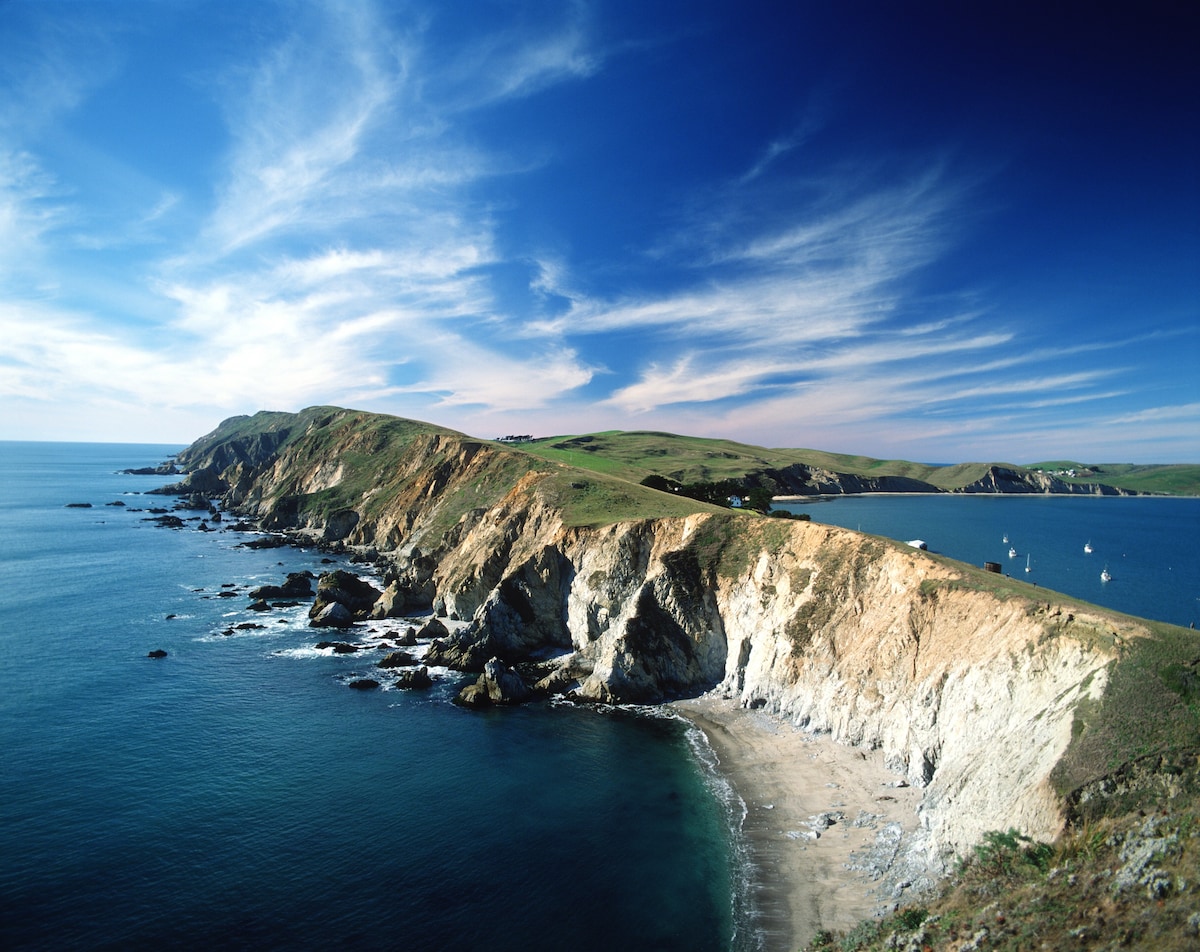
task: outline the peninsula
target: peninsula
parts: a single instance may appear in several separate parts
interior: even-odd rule
[[[670,439],[650,472],[654,434],[603,434],[546,441],[486,441],[414,421],[330,407],[232,418],[177,456],[183,480],[161,491],[221,509],[285,540],[349,551],[375,562],[387,587],[365,612],[375,618],[426,612],[466,622],[432,643],[427,662],[471,672],[517,674],[533,696],[555,694],[586,702],[677,703],[706,728],[733,771],[756,760],[746,738],[784,735],[756,765],[759,789],[786,781],[803,742],[817,763],[866,765],[853,776],[876,794],[887,777],[898,795],[885,800],[909,811],[872,887],[893,906],[931,887],[998,830],[1046,843],[1084,823],[1153,804],[1194,803],[1200,730],[1200,638],[1187,629],[1125,616],[874,536],[717,505],[646,481],[652,475],[682,485],[744,477],[746,489],[776,492],[891,490],[921,484],[935,491],[1126,491],[982,463],[955,484],[945,472],[841,473],[796,459],[786,465],[748,466],[752,448],[701,449],[705,463],[672,461]],[[835,908],[850,877],[843,855],[812,849],[810,883],[786,882],[780,948],[815,941],[846,924]],[[618,446],[636,439],[641,447],[622,456]],[[1193,896],[1195,884],[1168,885]]]

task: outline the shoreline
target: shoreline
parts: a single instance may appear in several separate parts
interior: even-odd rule
[[[745,804],[743,827],[753,869],[754,930],[762,934],[767,952],[791,952],[808,944],[819,929],[848,930],[896,899],[878,894],[884,876],[906,840],[920,827],[916,812],[922,794],[883,766],[882,753],[849,747],[797,728],[777,715],[741,708],[733,701],[711,694],[670,703],[672,708],[702,731],[717,758],[717,768]]]

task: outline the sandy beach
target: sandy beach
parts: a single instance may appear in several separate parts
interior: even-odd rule
[[[901,829],[906,837],[918,827],[916,811],[921,791],[902,785],[902,778],[884,768],[880,753],[859,750],[798,730],[778,716],[740,708],[727,699],[709,696],[677,702],[673,705],[704,732],[719,761],[719,768],[748,807],[744,827],[759,882],[753,896],[769,952],[802,948],[819,929],[848,929],[876,912],[890,897],[878,894],[879,883],[869,871],[849,867],[887,863]]]

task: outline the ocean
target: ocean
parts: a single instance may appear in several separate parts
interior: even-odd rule
[[[1200,498],[1009,495],[879,494],[775,502],[775,508],[808,514],[812,520],[907,542],[920,538],[932,551],[978,566],[990,561],[1000,564],[1003,574],[1122,612],[1184,626],[1200,622]],[[1106,568],[1110,577],[1106,582],[1100,578]]]
[[[761,948],[746,850],[740,836],[743,805],[716,773],[711,753],[694,727],[664,712],[540,703],[513,709],[469,712],[450,703],[465,677],[442,670],[428,692],[350,690],[349,681],[373,673],[378,653],[340,655],[313,647],[323,635],[307,626],[304,606],[257,615],[247,611],[249,589],[306,568],[317,574],[332,567],[317,550],[244,548],[238,532],[163,529],[143,510],[174,501],[141,493],[171,479],[123,474],[119,470],[157,464],[180,446],[0,443],[0,747],[0,944],[7,949],[270,949],[712,950]]]

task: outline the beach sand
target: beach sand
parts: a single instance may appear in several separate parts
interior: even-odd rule
[[[847,864],[875,866],[889,862],[898,823],[906,839],[918,827],[916,809],[921,793],[883,766],[882,753],[859,750],[797,729],[779,716],[739,708],[734,702],[711,695],[677,702],[673,706],[703,731],[717,757],[720,770],[747,806],[744,830],[755,871],[754,905],[768,951],[802,949],[819,929],[848,930],[887,903],[891,895],[878,895],[878,870],[849,869]]]

